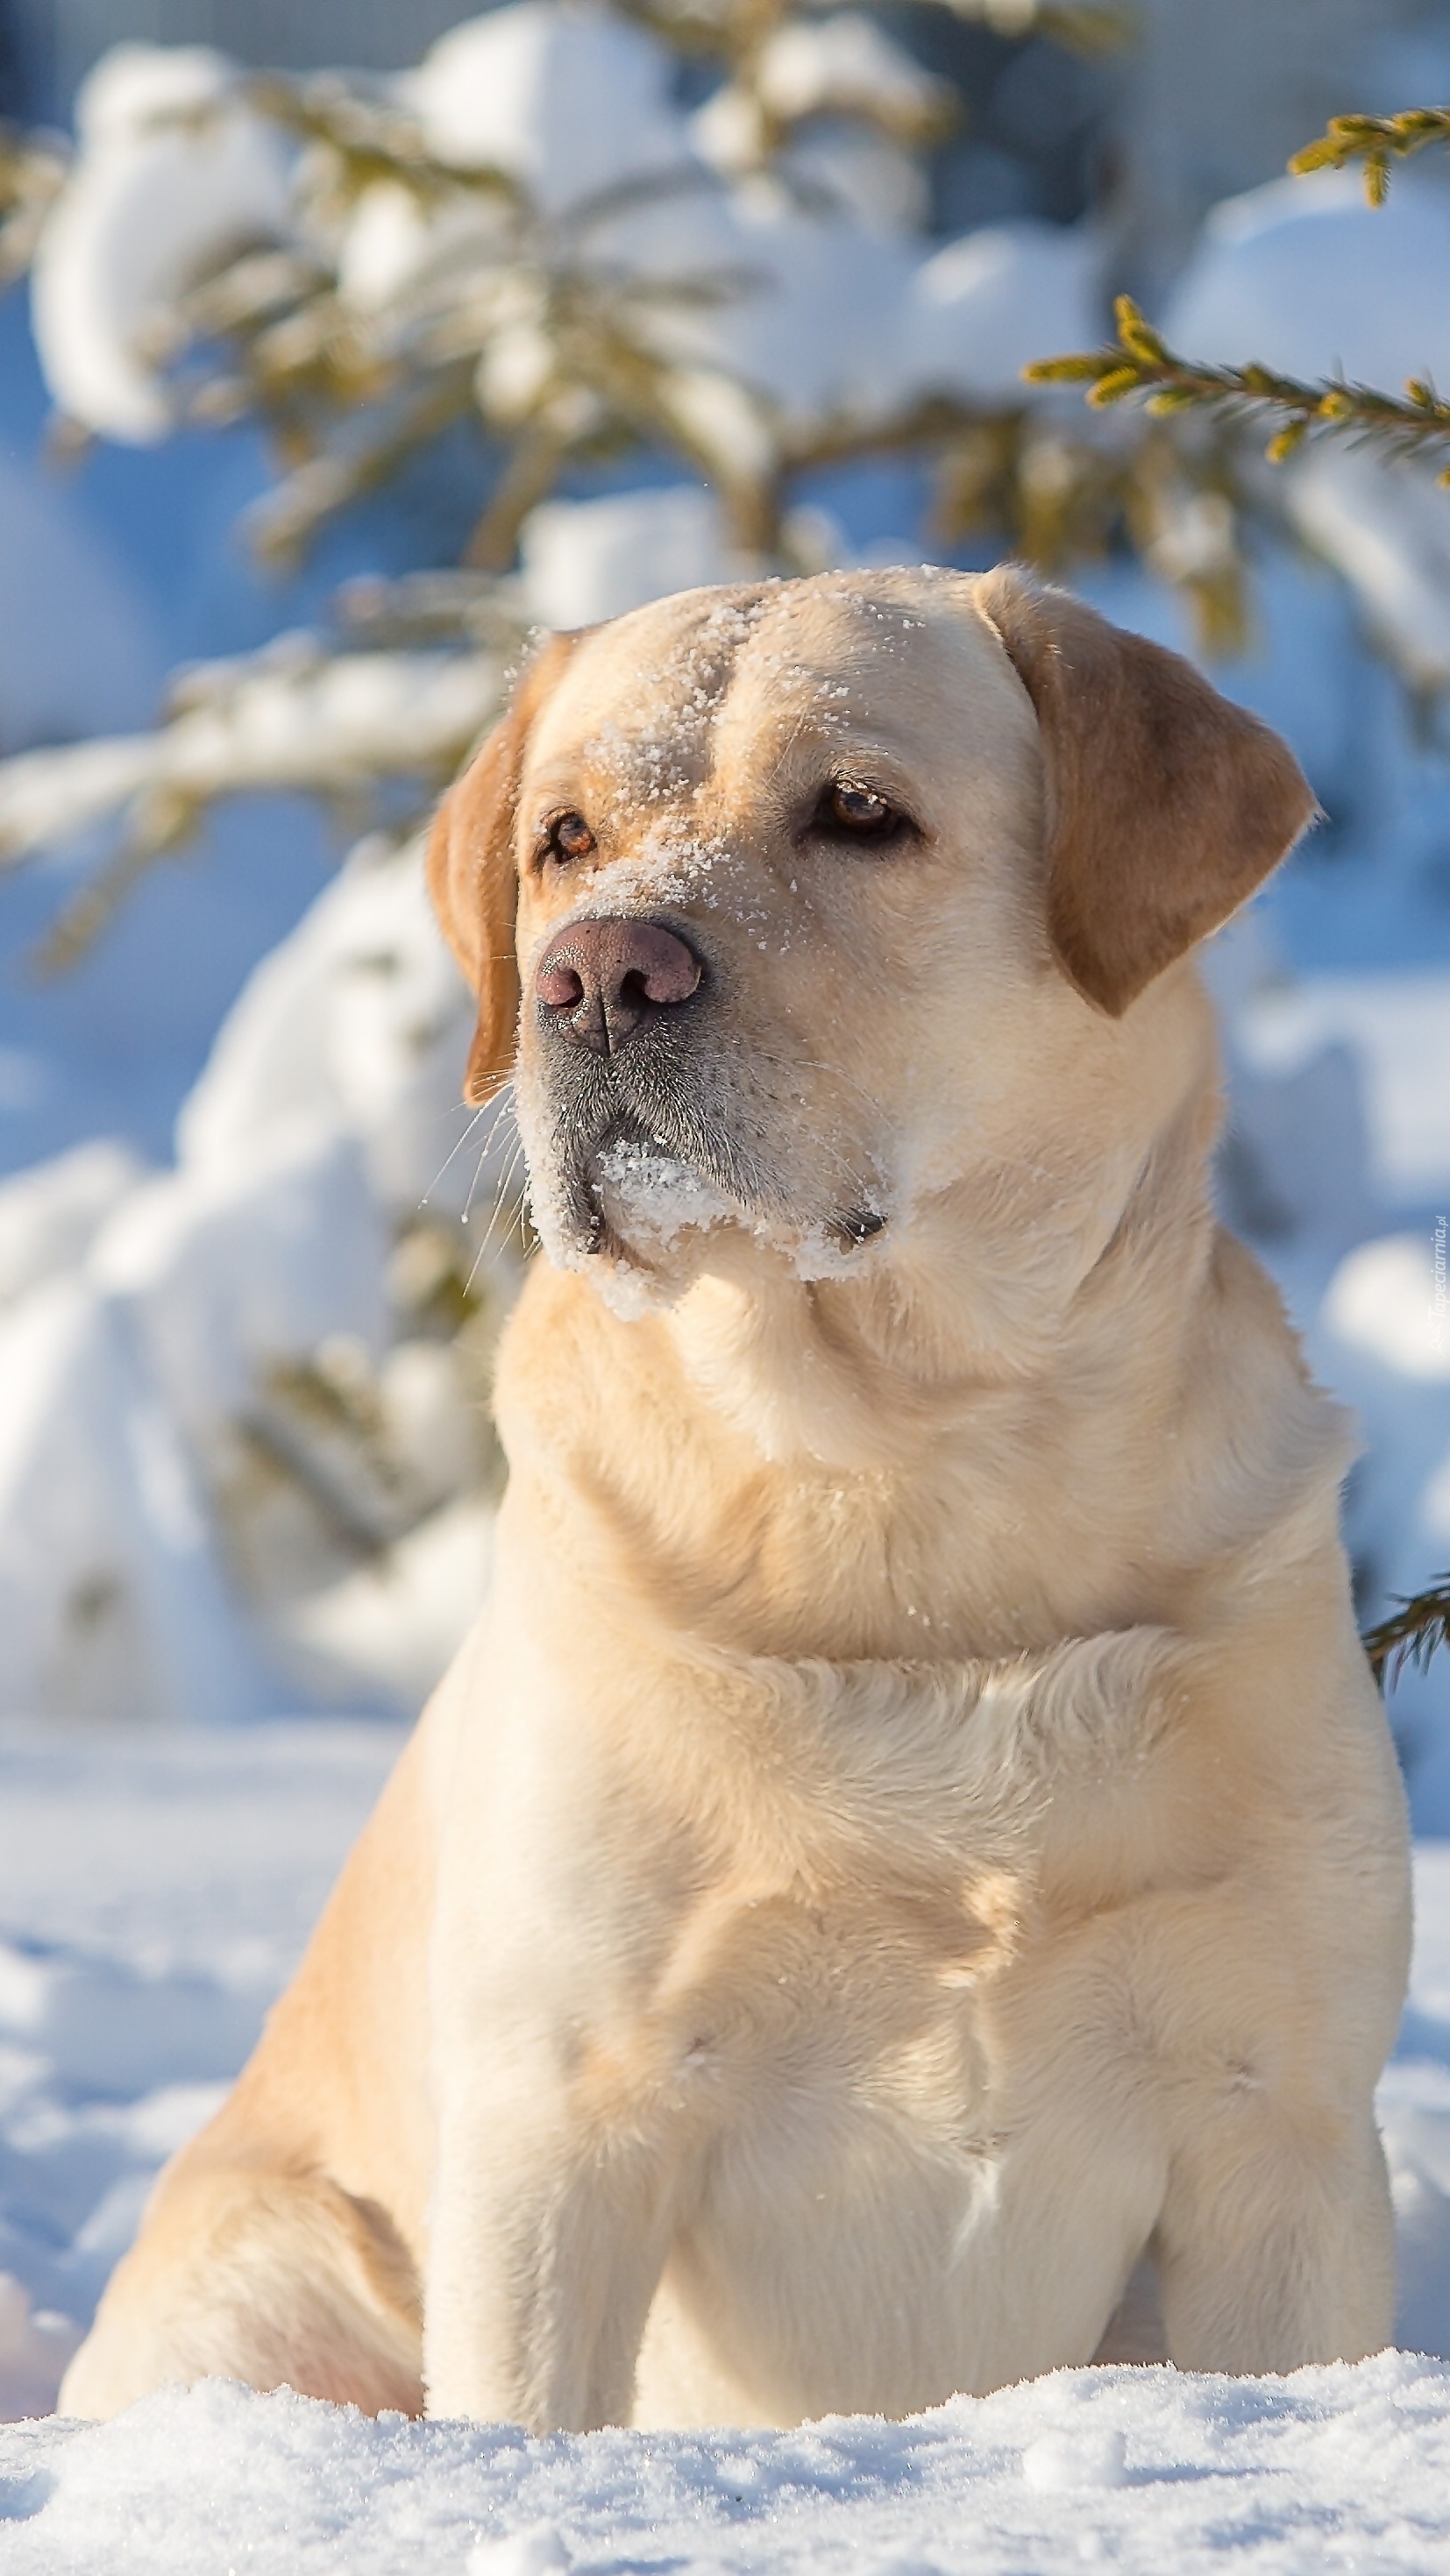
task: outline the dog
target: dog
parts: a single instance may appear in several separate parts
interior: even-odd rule
[[[489,1603],[424,1715],[231,2099],[168,2169],[61,2390],[65,2411],[104,2416],[158,2385],[213,2374],[383,2408],[575,2431],[608,2424],[781,2426],[836,2410],[896,2416],[1113,2352],[1244,2374],[1367,2355],[1392,2333],[1393,2225],[1371,2094],[1398,2024],[1408,1952],[1407,1827],[1389,1733],[1356,1633],[1336,1516],[1350,1430],[1306,1373],[1272,1285],[1212,1214],[1209,1167],[1220,1111],[1213,1022],[1193,954],[1295,843],[1313,800],[1287,747],[1175,657],[1009,566],[984,576],[896,569],[692,591],[543,647],[434,826],[429,875],[443,924],[480,1002],[468,1097],[512,1083],[542,1251],[506,1334],[496,1404],[510,1469]]]

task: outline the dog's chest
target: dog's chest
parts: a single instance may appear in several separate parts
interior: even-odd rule
[[[966,1873],[955,1884],[937,1863],[914,1880],[901,1873],[852,1873],[771,1889],[720,1889],[683,1928],[667,1985],[663,2016],[674,2029],[683,2084],[757,2102],[776,2084],[793,2097],[816,2082],[925,2108],[936,2090],[958,2107],[972,2080],[982,2013],[1016,1957],[1034,1909],[1031,1879],[1003,1868]]]
[[[833,1884],[722,1894],[685,1930],[661,2030],[675,2121],[695,2145],[703,2211],[728,2232],[760,2222],[750,2215],[758,2175],[769,2173],[775,2205],[808,2222],[863,2160],[978,2157],[992,2125],[988,1999],[1008,1966],[1028,1897],[1005,1876],[975,1892],[944,1882],[886,1885],[864,1876],[854,1885],[844,1875]]]
[[[769,2416],[855,2403],[901,2412],[978,2382],[981,2353],[1001,2341],[1000,2307],[1010,2273],[1024,2368],[1089,2357],[1137,2226],[1146,2234],[1151,2191],[1137,2143],[1119,2130],[1120,2074],[1130,2042],[1109,1977],[1063,1975],[1030,1876],[1002,1868],[957,1888],[846,1889],[763,1899],[717,1925],[714,1974],[692,1979],[679,2030],[672,2117],[691,2144],[683,2160],[674,2278],[717,2363],[727,2363]],[[1083,2202],[1100,2200],[1102,2171],[1114,2173],[1108,2223],[1062,2342],[1048,2272],[1034,2280],[1039,2255],[1059,2234],[1075,2243],[1095,2232]],[[1031,2275],[1022,2268],[1022,2225],[1032,2230]]]
[[[765,2155],[777,2178],[799,2169],[802,2193],[837,2187],[852,2159],[901,2158],[970,2173],[1003,2148],[1042,2065],[1092,2022],[1095,2063],[1115,2053],[1125,1994],[1109,1959],[1086,1971],[1105,1922],[1127,1921],[1140,1884],[1139,1849],[1163,1856],[1163,1838],[1144,1829],[1171,1760],[1155,1742],[1149,1716],[1170,1641],[1140,1630],[1074,1644],[1012,1667],[814,1667],[792,1675],[770,1762],[734,1785],[735,1836],[722,1865],[675,1921],[645,2015],[651,2060],[687,2127],[708,2142],[716,2179]],[[1084,1854],[1100,1874],[1093,1894],[1083,1895]]]

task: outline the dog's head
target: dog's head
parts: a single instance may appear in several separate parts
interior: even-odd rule
[[[675,1293],[704,1266],[783,1255],[808,1276],[881,1262],[914,1213],[973,1180],[980,1198],[1035,1173],[1047,1192],[1086,1188],[1110,1229],[1115,1188],[1204,1059],[1203,1019],[1180,963],[1263,879],[1309,820],[1313,799],[1285,745],[1175,657],[1010,569],[982,577],[891,570],[685,593],[578,636],[554,637],[524,670],[510,709],[440,810],[429,859],[443,925],[481,1000],[468,1095],[482,1101],[513,1072],[538,1224],[551,1257]]]

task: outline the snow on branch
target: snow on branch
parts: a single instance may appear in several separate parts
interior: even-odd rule
[[[423,799],[447,782],[498,706],[508,656],[498,648],[450,653],[437,649],[330,652],[313,636],[284,637],[256,656],[198,667],[178,681],[168,719],[152,733],[28,753],[0,763],[0,860],[11,863],[119,817],[116,849],[54,924],[37,963],[57,972],[93,943],[141,872],[192,834],[208,805],[232,795],[275,792],[317,795],[352,810],[367,790],[395,777],[416,781]]]
[[[824,445],[841,456],[891,435],[904,445],[925,397],[956,401],[959,416],[1013,400],[1021,361],[1092,310],[1089,245],[1045,225],[1010,224],[972,238],[955,266],[910,237],[916,155],[952,122],[955,94],[863,13],[804,11],[789,0],[644,0],[628,14],[568,11],[534,0],[454,27],[413,70],[384,81],[356,75],[250,75],[206,48],[120,47],[90,75],[78,104],[79,148],[34,243],[34,307],[42,364],[63,412],[85,432],[148,442],[181,423],[257,418],[273,435],[279,479],[251,526],[263,554],[292,561],[326,523],[463,421],[505,452],[468,550],[473,563],[504,569],[524,518],[568,470],[642,447],[674,453],[718,492],[740,547],[780,559],[788,484]],[[1110,23],[1103,7],[1047,12],[1036,0],[961,0],[1013,34]],[[667,45],[711,51],[727,77],[697,116],[680,109]],[[862,214],[860,145],[869,151],[887,219]]]
[[[869,16],[785,0],[645,0],[623,13],[525,1],[456,26],[398,76],[252,74],[209,47],[116,46],[82,85],[74,153],[0,136],[0,259],[31,263],[36,343],[63,420],[81,434],[152,443],[181,425],[255,419],[270,432],[277,472],[249,527],[265,558],[294,562],[324,525],[462,424],[476,430],[479,512],[457,581],[474,586],[466,616],[353,636],[351,650],[293,638],[255,659],[190,675],[156,734],[30,754],[0,766],[0,862],[112,823],[111,853],[55,927],[43,962],[60,965],[93,939],[139,872],[184,840],[214,798],[269,788],[356,803],[385,778],[442,781],[488,716],[504,664],[535,613],[507,572],[562,476],[639,450],[675,457],[720,503],[722,550],[741,570],[812,570],[793,538],[795,487],[820,466],[892,449],[940,454],[1023,412],[1022,361],[1093,326],[1099,252],[1095,236],[1022,221],[934,247],[913,227],[914,157],[948,128],[955,97]],[[1109,25],[1106,8],[960,0],[1014,35]],[[698,115],[681,108],[670,47],[712,52],[725,81]],[[864,132],[892,210],[862,213],[852,152]]]

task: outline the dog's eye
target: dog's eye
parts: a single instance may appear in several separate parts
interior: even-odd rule
[[[563,864],[573,863],[588,855],[596,846],[594,834],[581,814],[571,809],[555,817],[547,827],[546,842],[547,854]]]
[[[821,793],[813,819],[815,829],[859,841],[882,842],[892,837],[906,818],[874,789],[852,779],[840,778],[831,781]]]

